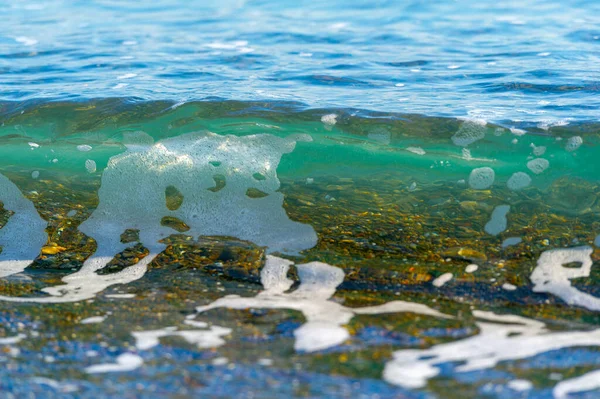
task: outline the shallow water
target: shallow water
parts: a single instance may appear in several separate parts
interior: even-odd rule
[[[596,4],[536,1],[525,14],[514,3],[468,8],[462,3],[423,4],[382,2],[326,5],[232,1],[199,6],[156,2],[149,6],[106,2],[1,4],[6,28],[0,37],[0,264],[0,362],[0,391],[8,397],[290,397],[335,398],[597,397],[599,390],[600,317],[598,140],[595,70],[598,24],[593,18]]]

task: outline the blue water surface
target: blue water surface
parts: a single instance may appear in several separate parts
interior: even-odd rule
[[[118,97],[186,101],[217,97],[230,100],[298,101],[309,107],[341,107],[459,117],[469,116],[494,121],[528,121],[548,125],[570,123],[574,121],[596,121],[600,102],[600,2],[577,0],[568,1],[548,0],[479,2],[442,0],[438,1],[337,0],[325,2],[297,0],[291,1],[239,0],[199,1],[158,0],[153,2],[68,0],[62,1],[0,1],[0,100],[50,99],[55,100]]]

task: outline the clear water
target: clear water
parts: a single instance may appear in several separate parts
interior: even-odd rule
[[[597,398],[600,378],[600,188],[598,177],[600,6],[592,1],[473,4],[461,1],[421,2],[368,1],[282,2],[222,0],[218,2],[0,2],[0,363],[0,392],[7,397],[400,398]]]

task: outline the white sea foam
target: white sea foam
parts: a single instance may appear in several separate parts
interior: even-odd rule
[[[485,121],[475,120],[467,120],[462,123],[459,129],[451,138],[454,144],[463,147],[465,147],[475,142],[484,138],[487,130]]]
[[[406,150],[412,153],[419,155],[424,155],[427,153],[420,147],[407,147]]]
[[[85,372],[91,374],[100,373],[117,372],[121,372],[132,371],[140,367],[143,363],[143,359],[139,355],[132,353],[123,353],[116,358],[116,363],[99,364],[88,367],[85,368]]]
[[[569,347],[600,346],[600,329],[588,331],[554,332],[547,329],[543,323],[534,320],[512,315],[497,315],[489,312],[476,311],[472,312],[479,320],[476,324],[480,331],[478,335],[457,341],[434,346],[428,349],[412,349],[396,351],[392,360],[387,363],[384,369],[383,377],[387,382],[407,388],[422,388],[430,378],[437,376],[440,372],[440,365],[455,362],[462,362],[454,370],[458,372],[466,372],[486,369],[494,367],[502,361],[524,359],[542,353]]]
[[[568,139],[566,144],[565,149],[570,152],[577,150],[583,143],[583,139],[579,136],[573,136]]]
[[[83,324],[91,324],[102,323],[106,318],[106,316],[94,316],[92,317],[86,318],[81,320],[80,323]]]
[[[480,190],[489,188],[493,183],[495,178],[495,174],[494,170],[488,167],[479,168],[473,169],[469,176],[468,182],[471,188]]]
[[[550,293],[559,297],[570,305],[580,306],[595,311],[600,311],[600,298],[591,295],[580,291],[571,285],[571,279],[589,277],[592,265],[591,253],[594,251],[590,246],[583,246],[574,248],[556,249],[543,252],[538,260],[536,268],[533,271],[530,278],[534,285],[533,291]],[[565,267],[563,265],[575,262],[580,263],[580,267]]]
[[[88,152],[92,150],[92,147],[90,145],[82,144],[77,146],[78,151],[84,152]]]
[[[0,338],[0,345],[10,345],[18,343],[27,337],[23,334],[17,334],[19,335],[8,337],[6,337]]]
[[[136,341],[136,348],[139,350],[146,350],[158,345],[160,338],[171,336],[177,336],[182,338],[189,343],[195,345],[200,348],[209,348],[221,346],[225,343],[222,337],[231,334],[231,329],[213,325],[210,328],[201,330],[179,330],[175,327],[167,327],[162,329],[136,332],[132,333]]]
[[[571,393],[576,393],[600,389],[600,370],[595,370],[578,377],[571,378],[560,382],[554,387],[553,394],[556,399],[567,399]]]
[[[513,389],[513,390],[521,392],[529,390],[533,388],[533,383],[532,385],[531,381],[521,379],[517,379],[511,381],[507,384],[509,388]]]
[[[527,168],[536,174],[539,174],[545,171],[549,166],[549,161],[543,158],[537,158],[532,160],[527,163]]]
[[[49,297],[0,297],[0,299],[22,302],[71,302],[90,298],[113,284],[125,284],[141,278],[145,273],[148,265],[166,246],[159,241],[176,232],[160,223],[164,216],[175,217],[185,222],[191,229],[186,233],[195,237],[203,235],[222,236],[233,236],[267,247],[269,251],[295,254],[316,244],[316,234],[312,226],[291,221],[283,208],[283,194],[277,191],[279,187],[276,170],[282,155],[291,152],[298,140],[309,141],[311,136],[303,135],[280,138],[266,134],[241,137],[222,136],[207,132],[180,136],[149,145],[152,139],[142,133],[126,139],[128,149],[125,153],[112,157],[103,173],[99,196],[99,205],[89,218],[78,227],[83,233],[93,238],[97,244],[97,251],[87,259],[80,270],[63,278],[63,285],[44,288]],[[0,232],[0,237],[10,237],[0,258],[10,260],[8,267],[5,261],[0,266],[4,276],[22,271],[37,255],[41,246],[46,242],[45,223],[36,225],[38,236],[26,226],[32,222],[23,218],[10,225],[11,220],[25,212],[18,212]],[[149,250],[149,254],[137,263],[111,275],[97,273],[118,254],[133,244],[120,243],[120,234],[128,229],[139,229],[140,242]],[[13,204],[18,195],[21,207],[29,206],[28,219],[34,214],[39,218],[32,205],[22,197],[14,185],[4,178],[0,183],[8,188],[1,195],[8,209],[14,210]],[[185,199],[178,209],[172,211],[166,207],[165,190],[170,186],[176,187]],[[215,174],[227,177],[225,187],[215,191]],[[260,198],[252,198],[246,195],[248,188],[255,188],[268,195]],[[18,266],[10,254],[16,251],[26,252]],[[257,172],[265,178],[256,179]]]
[[[339,115],[333,114],[326,114],[328,115],[323,115],[321,118],[321,122],[325,124],[325,125],[332,126],[336,124],[337,122],[337,116]]]
[[[533,144],[532,142],[530,145],[532,149],[533,154],[538,157],[543,155],[546,151],[547,148],[544,146],[535,146],[534,142]]]
[[[90,173],[95,173],[97,169],[97,166],[95,161],[89,159],[85,161],[85,166],[86,170]]]
[[[286,293],[294,282],[287,278],[288,269],[293,263],[285,259],[269,255],[261,273],[261,281],[265,289],[254,297],[243,297],[232,295],[221,298],[206,306],[197,307],[197,312],[201,313],[212,309],[223,308],[237,309],[260,308],[297,310],[303,313],[306,322],[294,332],[296,350],[310,352],[324,349],[341,344],[351,336],[344,326],[357,314],[375,314],[405,312],[410,312],[438,317],[450,317],[424,305],[401,301],[393,301],[377,306],[358,308],[350,308],[330,299],[344,279],[344,272],[339,268],[319,262],[295,265],[300,279],[300,286],[294,291]]]
[[[0,231],[0,245],[2,249],[0,256],[0,277],[4,277],[22,272],[40,254],[40,249],[47,241],[47,235],[45,231],[47,224],[39,215],[32,202],[25,198],[16,185],[0,173],[0,199],[3,203],[5,209],[14,212]]]

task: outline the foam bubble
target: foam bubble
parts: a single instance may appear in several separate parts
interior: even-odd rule
[[[515,191],[520,190],[530,185],[532,180],[530,176],[523,172],[516,172],[511,176],[507,182],[507,187],[511,190]]]
[[[321,122],[325,124],[325,125],[332,126],[336,124],[337,122],[337,116],[339,115],[333,114],[326,114],[328,115],[323,115],[321,118]]]
[[[579,136],[573,136],[568,139],[566,144],[565,149],[570,152],[577,150],[583,143],[583,139]]]
[[[78,151],[84,152],[88,152],[92,150],[92,147],[90,145],[86,145],[85,144],[81,145],[78,145],[77,147]]]
[[[600,311],[600,299],[589,294],[580,291],[571,285],[570,279],[589,277],[592,265],[591,253],[594,252],[592,248],[588,246],[562,249],[556,249],[543,252],[538,260],[536,268],[533,271],[530,278],[534,285],[533,291],[550,293],[560,298],[570,305],[580,306],[595,311]],[[582,266],[574,268],[562,266],[573,262],[579,262]]]
[[[470,187],[477,190],[486,189],[490,187],[493,183],[495,178],[495,174],[494,170],[488,167],[479,168],[473,169],[469,176],[468,182]]]
[[[85,166],[86,170],[90,173],[95,173],[97,169],[97,166],[95,161],[89,159],[85,161]]]
[[[406,150],[412,153],[419,155],[424,155],[427,153],[420,147],[407,147]]]
[[[487,233],[492,235],[496,235],[504,231],[507,227],[507,221],[506,216],[510,209],[510,205],[501,205],[496,207],[493,211],[489,222],[485,225],[484,229]]]
[[[40,173],[40,172],[36,170],[37,171],[33,171],[31,175],[33,179],[37,179],[39,177]]]
[[[545,153],[547,148],[544,146],[535,146],[535,144],[531,143],[531,147],[534,155],[540,157],[538,156],[542,156]]]
[[[543,158],[537,158],[532,160],[527,163],[527,168],[536,174],[539,174],[545,171],[549,166],[549,161]]]
[[[461,125],[459,129],[451,138],[454,144],[463,147],[465,147],[475,142],[484,138],[486,131],[486,125],[485,121],[473,120],[467,120]]]

